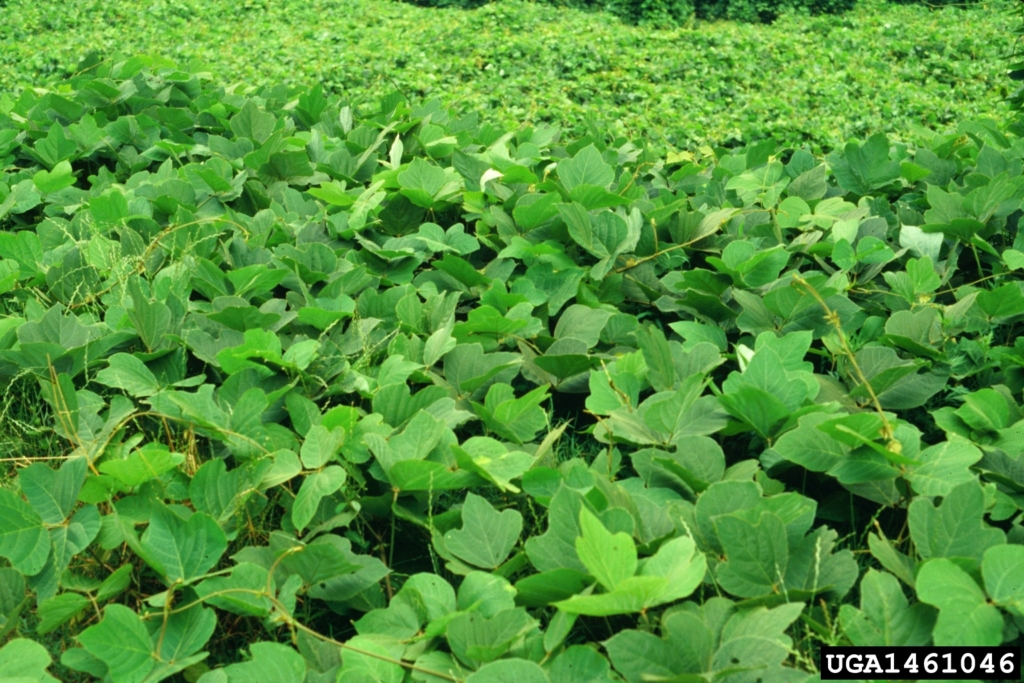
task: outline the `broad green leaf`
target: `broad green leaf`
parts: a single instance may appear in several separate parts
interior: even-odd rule
[[[340,466],[332,465],[320,471],[309,474],[303,481],[292,507],[292,521],[296,529],[301,532],[309,524],[317,510],[323,498],[336,492],[343,486],[346,479],[346,471]]]
[[[976,480],[976,476],[969,468],[982,458],[982,452],[977,448],[965,440],[954,437],[950,440],[923,450],[914,458],[922,464],[912,468],[908,478],[915,491],[924,496],[948,496],[953,489],[962,484],[970,484]]]
[[[300,457],[304,466],[309,469],[317,469],[322,467],[332,460],[338,453],[344,441],[345,431],[340,429],[329,430],[321,425],[314,425],[307,433],[300,452]]]
[[[66,592],[43,601],[39,604],[38,611],[40,621],[36,631],[42,635],[52,631],[73,618],[90,606],[90,601],[85,596],[71,592]]]
[[[526,540],[525,547],[530,562],[541,571],[563,568],[572,569],[583,572],[589,571],[575,551],[575,541],[581,536],[580,523],[580,511],[586,505],[584,497],[570,488],[562,486],[555,493],[548,508],[548,529],[539,536],[532,536]]]
[[[791,430],[782,435],[775,444],[774,450],[786,460],[793,462],[813,472],[825,472],[832,468],[847,454],[848,449],[839,441],[817,427],[830,418],[827,414],[812,413],[801,418],[796,429]]]
[[[0,650],[0,680],[9,681],[13,683],[57,683],[57,679],[48,674],[47,668],[52,664],[51,656],[43,646],[26,638],[16,638],[6,643]]]
[[[918,497],[908,507],[908,521],[911,535],[918,552],[923,559],[940,558],[965,558],[978,566],[987,548],[1005,543],[1005,535],[1001,530],[989,527],[983,520],[984,508],[984,494],[980,485],[976,480],[955,486],[937,507],[928,498]]]
[[[12,567],[0,568],[0,637],[5,636],[20,624],[20,614],[26,602],[26,582],[24,576]]]
[[[281,565],[287,570],[298,574],[308,586],[359,571],[361,567],[344,544],[339,543],[340,538],[331,534],[319,537],[309,544],[302,544],[290,540],[294,544],[281,559]]]
[[[8,489],[0,489],[0,556],[8,559],[14,568],[28,576],[36,575],[43,567],[50,553],[50,538],[39,516],[34,509]]]
[[[621,582],[635,574],[637,566],[637,553],[635,545],[630,535],[622,532],[612,534],[594,514],[584,508],[579,512],[579,518],[581,535],[575,541],[577,555],[590,574],[594,576],[600,584],[610,591],[615,589]]]
[[[42,195],[46,195],[53,192],[57,192],[71,186],[75,183],[75,178],[73,174],[71,165],[66,159],[56,164],[51,171],[41,170],[35,173],[32,179],[35,186]]]
[[[157,478],[181,464],[185,458],[183,454],[169,452],[164,445],[151,442],[142,447],[131,452],[125,460],[104,460],[99,467],[100,472],[110,475],[128,487],[134,487],[152,479]]]
[[[927,561],[919,571],[916,584],[919,599],[938,608],[939,614],[932,637],[935,645],[954,645],[993,646],[1002,643],[1003,620],[997,608],[988,603],[985,594],[971,576],[950,560],[940,558]]]
[[[840,619],[843,629],[852,642],[858,646],[919,646],[928,644],[935,621],[935,612],[928,606],[920,603],[910,606],[897,579],[889,573],[868,569],[860,583],[860,610],[846,603],[840,607]]]
[[[465,679],[466,683],[505,683],[510,680],[519,683],[551,683],[547,673],[537,664],[528,660],[517,658],[492,662],[485,665]]]
[[[429,163],[421,158],[415,158],[407,169],[399,173],[397,177],[402,192],[413,204],[425,208],[432,207],[438,194],[445,184],[445,174],[442,169]]]
[[[964,404],[956,410],[956,414],[970,427],[979,432],[996,432],[1009,426],[1009,411],[1006,399],[995,390],[985,388],[967,395],[964,399]]]
[[[754,523],[738,514],[720,516],[714,523],[720,541],[725,550],[727,560],[717,567],[717,580],[726,591],[741,597],[757,597],[779,592],[785,588],[784,579],[789,559],[789,552],[785,525],[777,515],[769,512],[762,512]]]
[[[133,568],[129,563],[120,567],[105,578],[96,591],[96,600],[102,602],[111,599],[115,597],[127,589],[131,579]]]
[[[502,564],[518,540],[523,526],[522,514],[512,508],[498,512],[484,498],[468,492],[462,511],[463,524],[461,528],[448,531],[444,536],[445,548],[463,561],[478,567],[493,569]]]
[[[655,576],[667,579],[667,586],[658,597],[659,603],[672,602],[688,596],[699,586],[705,577],[706,561],[704,554],[697,550],[696,545],[691,538],[683,536],[665,542],[654,555],[643,564],[639,574],[646,576]]]
[[[276,118],[273,114],[259,110],[252,100],[248,100],[231,120],[230,125],[233,132],[238,136],[248,138],[258,144],[264,143],[274,131]]]
[[[78,639],[87,651],[107,665],[113,683],[138,683],[143,681],[156,664],[152,640],[142,621],[134,611],[122,605],[112,604],[105,607],[103,620],[99,623],[91,626],[78,635]]]
[[[566,189],[570,191],[575,187],[586,184],[601,187],[611,184],[614,180],[614,173],[612,167],[604,161],[596,147],[592,144],[577,152],[573,158],[562,160],[558,165],[558,175]]]
[[[208,653],[199,651],[209,641],[217,626],[217,619],[213,610],[199,605],[194,605],[188,609],[170,614],[165,624],[161,625],[162,635],[159,630],[153,641],[159,645],[159,657],[160,661],[146,680],[163,680],[206,658]]]
[[[996,545],[986,550],[981,567],[986,590],[995,604],[1018,616],[1024,616],[1024,546],[1016,545]]]
[[[611,675],[610,666],[606,658],[595,650],[584,645],[572,645],[566,649],[551,662],[549,670],[549,675],[552,680],[562,683],[584,683],[609,681]]]
[[[622,630],[607,640],[605,646],[610,659],[616,670],[630,683],[642,683],[655,677],[670,681],[676,674],[681,673],[684,660],[678,647],[671,641],[657,637],[653,634],[634,630]]]
[[[504,490],[518,494],[519,488],[511,483],[511,480],[519,478],[532,466],[534,457],[522,451],[508,451],[502,443],[488,437],[472,437],[460,446],[451,446],[460,468],[478,475]]]
[[[271,603],[266,593],[274,590],[274,582],[268,582],[268,570],[251,563],[242,562],[234,566],[229,576],[220,576],[208,578],[196,586],[196,593],[209,604],[227,611],[245,616],[255,616],[264,617],[270,614]]]
[[[482,344],[460,344],[446,354],[443,365],[445,377],[459,395],[470,395],[496,381],[510,381],[518,373],[519,354],[501,352],[493,353],[485,353]]]
[[[237,513],[250,491],[245,490],[250,485],[245,468],[237,468],[228,472],[224,459],[215,459],[206,462],[195,472],[189,484],[189,496],[193,505],[197,511],[206,513],[216,520],[223,526]],[[266,462],[266,469],[272,468],[273,464]]]
[[[847,144],[842,154],[836,152],[830,159],[833,172],[842,188],[859,195],[865,195],[899,178],[902,171],[899,162],[889,161],[889,142],[884,134],[880,133],[873,136],[861,145],[853,142]]]
[[[209,515],[199,512],[193,513],[186,521],[168,507],[156,504],[153,509],[149,525],[140,542],[155,563],[154,568],[169,582],[188,581],[204,574],[217,564],[227,547],[227,542],[224,532]]]
[[[39,514],[43,521],[49,524],[62,524],[71,514],[77,501],[79,492],[86,477],[88,465],[85,457],[76,457],[65,461],[59,470],[55,471],[42,463],[36,463],[20,471],[18,475],[18,481],[22,491],[35,511]]]
[[[506,653],[515,641],[537,626],[537,622],[524,609],[517,607],[500,611],[488,617],[476,610],[460,613],[448,623],[447,632],[448,641],[452,651],[460,660],[471,665],[477,662],[493,661]]]
[[[307,670],[306,662],[300,654],[288,646],[272,642],[257,642],[251,644],[249,648],[252,658],[248,661],[232,664],[220,670],[215,670],[205,674],[199,679],[199,683],[217,683],[222,680],[231,683],[264,683],[268,681],[283,683],[303,683]],[[227,677],[218,679],[215,674],[221,670]]]
[[[521,604],[531,607],[538,607],[547,605],[561,600],[565,600],[582,591],[590,582],[586,574],[571,569],[562,568],[551,570],[528,576],[518,581],[515,586],[518,593],[517,598]]]
[[[162,387],[156,377],[143,362],[131,354],[119,353],[110,357],[108,361],[108,367],[98,372],[95,380],[107,386],[122,389],[132,396],[137,397],[148,397],[158,392]]]
[[[401,645],[389,647],[389,641],[371,636],[360,635],[350,639],[342,655],[342,667],[337,679],[339,683],[402,683],[405,676],[405,668],[398,662],[402,649]]]

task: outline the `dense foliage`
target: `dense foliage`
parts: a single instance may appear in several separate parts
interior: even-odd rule
[[[126,0],[11,0],[0,23],[0,90],[8,92],[41,85],[72,72],[81,56],[94,49],[171,56],[184,65],[196,60],[228,82],[257,86],[322,84],[326,92],[372,103],[396,88],[413,100],[436,97],[505,127],[551,123],[578,137],[588,134],[588,117],[617,136],[653,139],[670,146],[696,151],[703,145],[735,146],[772,136],[784,145],[808,145],[816,154],[840,147],[848,140],[881,132],[908,143],[917,124],[940,129],[996,111],[1010,84],[1003,75],[1010,46],[1009,17],[998,2],[971,9],[906,6],[866,0],[842,17],[786,15],[771,26],[699,22],[689,29],[659,30],[629,26],[612,16],[516,0],[505,0],[470,11],[433,9],[376,0],[281,0],[267,3],[194,0],[147,0],[145,12]]]
[[[605,10],[631,23],[667,26],[683,24],[695,17],[706,20],[727,19],[753,23],[761,22],[770,23],[785,14],[817,15],[842,13],[850,10],[856,6],[858,0],[547,0],[555,5],[594,10]],[[476,8],[486,4],[486,0],[410,0],[416,4],[433,7],[451,7]],[[933,7],[947,5],[971,5],[979,0],[939,0],[925,3]],[[920,0],[891,0],[895,2],[917,2]]]
[[[857,0],[594,0],[551,0],[556,5],[592,10],[604,10],[630,22],[668,26],[682,24],[696,16],[702,19],[730,19],[748,22],[772,22],[784,13],[810,14],[814,15],[847,11],[855,6]],[[485,4],[485,0],[412,0],[417,4],[433,7],[452,7],[475,8]]]
[[[20,462],[0,501],[0,628],[12,638],[0,651],[0,670],[23,681],[71,680],[77,673],[117,683],[164,680],[174,676],[203,683],[339,681],[583,682],[813,680],[816,644],[991,644],[1018,641],[1024,622],[1023,342],[1015,330],[1024,315],[1023,142],[985,119],[899,145],[879,134],[823,158],[767,141],[702,160],[603,133],[570,140],[544,125],[512,131],[397,94],[357,106],[309,87],[225,88],[206,74],[155,59],[83,62],[70,81],[0,100],[0,375],[9,391],[38,394],[67,457]]]

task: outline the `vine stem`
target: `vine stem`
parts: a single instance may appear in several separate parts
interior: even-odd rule
[[[136,264],[126,275],[117,277],[114,283],[103,289],[89,294],[86,298],[79,302],[69,303],[66,308],[73,310],[94,303],[107,294],[113,291],[116,287],[125,283],[131,275],[140,274],[145,271],[145,262],[160,244],[161,240],[171,234],[181,229],[207,223],[224,223],[237,228],[245,235],[249,235],[249,231],[242,225],[228,218],[221,216],[216,216],[200,219],[167,227],[155,236],[142,255],[138,256]]]
[[[793,284],[803,289],[814,298],[823,309],[825,320],[834,328],[839,339],[842,351],[848,360],[855,376],[855,380],[865,388],[877,413],[882,421],[882,437],[886,440],[886,449],[893,453],[901,453],[903,447],[894,435],[894,429],[887,417],[874,390],[860,367],[844,333],[838,312],[830,308],[817,289],[800,275],[794,274],[793,279]]]

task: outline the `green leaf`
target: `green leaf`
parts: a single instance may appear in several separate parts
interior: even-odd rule
[[[252,100],[247,100],[245,104],[230,121],[231,130],[238,136],[248,138],[258,144],[264,143],[273,132],[277,121],[275,115],[260,110]]]
[[[295,546],[284,555],[280,564],[287,570],[298,574],[308,586],[359,571],[361,565],[357,564],[348,548],[339,542],[339,537],[332,535],[319,536],[308,546],[295,541]]]
[[[715,519],[714,527],[725,550],[727,560],[717,567],[718,581],[726,591],[741,597],[756,597],[776,593],[784,588],[784,579],[789,560],[789,552],[785,525],[778,515],[770,512],[761,512],[754,523],[738,514],[724,515]]]
[[[153,644],[149,634],[138,615],[130,609],[121,605],[112,604],[105,607],[103,620],[80,633],[78,639],[88,652],[106,664],[113,683],[138,683],[144,680],[156,663],[153,654]]]
[[[252,657],[250,661],[233,664],[223,668],[227,683],[264,683],[271,681],[278,683],[303,683],[307,670],[306,662],[300,654],[288,646],[272,642],[257,642],[251,644],[249,648]],[[210,672],[202,676],[197,683],[217,683],[218,679]]]
[[[540,386],[519,398],[515,398],[514,390],[508,384],[495,384],[490,387],[483,408],[475,403],[474,408],[490,429],[502,436],[518,443],[525,443],[531,441],[539,431],[547,425],[547,415],[539,404],[548,399],[548,386]]]
[[[541,572],[562,568],[574,569],[580,572],[588,572],[587,568],[579,559],[575,545],[576,540],[581,534],[579,520],[581,516],[581,510],[585,504],[583,495],[564,486],[559,488],[552,497],[548,510],[548,528],[543,534],[532,536],[525,542],[525,549],[533,565]]]
[[[24,576],[14,568],[4,566],[0,571],[0,637],[4,637],[17,626],[21,623],[20,614],[26,602],[26,597],[25,593],[26,583]]]
[[[567,613],[599,617],[637,613],[659,604],[661,595],[668,589],[668,581],[662,577],[650,576],[632,576],[620,582],[616,589],[609,592],[593,595],[577,595],[566,600],[554,603],[555,607]]]
[[[622,581],[634,575],[637,567],[637,553],[635,545],[630,535],[622,532],[612,534],[595,515],[585,508],[579,514],[581,536],[576,539],[575,546],[579,559],[600,584],[610,591],[615,589]]]
[[[919,599],[938,608],[939,614],[932,636],[935,645],[976,646],[994,646],[1002,643],[1003,620],[997,608],[988,603],[984,593],[972,577],[952,561],[940,558],[926,561],[918,573],[916,585]]]
[[[162,387],[156,377],[143,362],[131,354],[119,353],[110,357],[108,361],[108,367],[97,373],[95,379],[102,384],[123,390],[135,397],[148,397],[158,392]]]
[[[52,662],[50,655],[42,645],[26,638],[17,638],[10,641],[0,649],[0,671],[2,676],[1,680],[16,683],[57,683],[57,679],[49,675],[47,670]]]
[[[621,630],[606,641],[605,647],[616,670],[630,683],[642,683],[648,680],[671,680],[674,675],[682,672],[684,661],[679,647],[671,640],[659,638],[653,634],[632,630]]]
[[[0,556],[8,559],[14,568],[27,576],[35,575],[41,571],[50,553],[50,539],[40,517],[35,510],[8,489],[0,489]]]
[[[889,160],[889,142],[884,134],[878,133],[861,145],[851,142],[847,144],[842,154],[836,152],[830,159],[833,173],[841,186],[850,192],[860,195],[870,194],[872,190],[882,187],[901,177],[902,170],[899,163]]]
[[[187,609],[170,614],[165,623],[161,626],[162,637],[159,630],[153,640],[158,644],[160,661],[146,680],[163,680],[206,658],[208,653],[204,652],[196,654],[210,639],[217,625],[217,619],[214,611],[198,604]]]
[[[180,465],[184,460],[184,455],[170,452],[163,445],[151,442],[129,454],[125,460],[106,460],[100,464],[99,471],[113,477],[126,486],[133,487],[160,476]]]
[[[76,179],[73,174],[71,165],[66,159],[58,163],[54,166],[52,171],[41,170],[34,174],[32,179],[35,186],[42,195],[53,193],[74,185]]]
[[[347,476],[345,471],[341,466],[332,465],[320,471],[307,475],[302,484],[293,504],[292,511],[292,521],[296,529],[301,532],[312,520],[323,498],[336,492],[344,485]]]
[[[520,683],[551,683],[549,677],[541,667],[532,661],[517,658],[497,661],[485,665],[465,679],[466,683],[506,683],[511,680]]]
[[[337,678],[339,683],[402,683],[405,676],[405,670],[398,661],[401,651],[401,645],[395,646],[392,641],[374,637],[360,635],[347,641],[349,648],[344,651],[342,669]]]
[[[41,602],[38,607],[38,613],[40,620],[36,630],[41,635],[51,632],[79,614],[90,605],[88,598],[77,593],[67,592],[53,597]]]
[[[581,572],[570,569],[560,568],[528,576],[518,581],[515,585],[517,592],[517,599],[520,604],[530,607],[541,607],[561,600],[565,600],[582,591],[591,582],[587,576]]]
[[[989,527],[983,520],[985,502],[982,489],[978,481],[971,481],[953,488],[937,507],[929,499],[922,497],[915,499],[908,508],[908,521],[910,533],[918,552],[923,559],[938,558],[968,558],[976,566],[980,563],[986,550],[992,546],[1005,543],[1005,535],[1001,530]]]
[[[1006,399],[998,392],[989,388],[985,388],[967,395],[964,399],[964,404],[954,412],[974,430],[980,432],[996,432],[1009,426],[1009,410]]]
[[[445,377],[459,395],[471,395],[494,382],[501,381],[509,382],[518,372],[519,355],[505,352],[485,353],[482,344],[459,344],[444,357],[444,371]]]
[[[100,585],[96,592],[96,597],[97,601],[101,602],[112,599],[127,589],[130,582],[133,569],[133,565],[127,564],[120,567],[109,575]]]
[[[926,605],[920,603],[910,606],[897,579],[893,575],[868,568],[860,584],[860,610],[846,603],[840,607],[840,619],[843,629],[855,646],[920,646],[928,644],[935,622],[936,612]]]
[[[494,569],[503,563],[518,540],[523,526],[522,516],[517,510],[509,509],[498,512],[484,498],[468,492],[462,510],[463,525],[461,529],[450,530],[443,536],[446,549],[463,561],[481,568]]]
[[[661,545],[656,554],[647,560],[641,568],[640,574],[644,576],[655,576],[667,579],[667,586],[658,597],[658,603],[672,602],[688,596],[702,583],[706,572],[706,559],[703,553],[698,550],[694,541],[688,537],[682,536],[668,541]]]
[[[953,489],[962,484],[969,484],[976,481],[976,476],[969,468],[982,458],[982,452],[967,441],[954,436],[950,440],[930,447],[920,452],[915,459],[922,464],[912,468],[908,477],[916,493],[925,496],[948,496]]]
[[[510,483],[512,479],[520,478],[533,464],[534,457],[522,451],[508,451],[504,445],[497,441],[488,437],[472,437],[460,446],[451,447],[460,468],[472,472],[489,481],[503,490],[518,494],[520,488]]]
[[[981,567],[986,590],[994,603],[1019,617],[1024,617],[1024,546],[1007,544],[990,547],[985,553]]]
[[[268,589],[268,570],[251,563],[242,562],[233,567],[230,575],[225,577],[219,576],[206,579],[196,587],[196,593],[209,604],[224,610],[244,616],[267,617],[271,611],[271,602],[266,593]],[[274,584],[270,581],[270,591],[274,590]]]
[[[425,208],[431,208],[435,202],[435,198],[441,190],[445,183],[445,174],[443,170],[421,158],[417,157],[412,162],[407,169],[398,174],[397,179],[403,193],[413,204]]]
[[[46,524],[62,524],[72,513],[88,470],[87,460],[83,456],[66,460],[58,472],[41,463],[36,463],[20,471],[18,475],[18,481],[22,491],[34,509]]]
[[[189,581],[204,574],[217,564],[227,547],[227,540],[223,531],[209,515],[200,512],[192,513],[186,521],[165,505],[155,505],[153,510],[149,525],[140,542],[152,558],[154,567],[168,582]]]
[[[337,456],[344,441],[345,433],[343,429],[339,428],[329,430],[321,425],[314,425],[307,433],[300,452],[300,457],[304,466],[308,469],[316,469],[321,468]]]
[[[488,618],[478,610],[461,612],[448,623],[447,632],[448,641],[452,651],[459,659],[471,665],[480,662],[492,661],[504,655],[515,641],[536,627],[537,623],[523,608],[512,608],[499,611]]]
[[[604,187],[614,182],[614,173],[612,167],[604,161],[596,147],[592,144],[578,151],[573,158],[560,161],[558,165],[558,176],[565,188],[570,191],[581,185],[591,185],[599,187]]]
[[[813,472],[825,472],[837,464],[848,452],[841,442],[817,427],[829,419],[828,415],[820,413],[812,413],[799,419],[797,428],[789,431],[782,435],[775,444],[774,450],[786,460],[797,464]]]

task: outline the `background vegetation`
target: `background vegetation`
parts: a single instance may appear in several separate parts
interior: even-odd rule
[[[820,644],[1020,644],[1024,625],[1024,347],[1018,329],[1024,318],[1024,137],[996,97],[1009,32],[970,54],[963,24],[1000,29],[988,12],[864,6],[841,18],[783,17],[770,28],[711,23],[673,32],[628,27],[604,16],[507,2],[468,12],[386,4],[198,7],[207,25],[178,5],[151,5],[152,14],[180,20],[153,25],[119,7],[12,5],[0,54],[13,65],[0,104],[0,437],[5,448],[0,521],[0,681],[364,683],[814,682]],[[622,44],[656,62],[651,46],[703,40],[709,75],[753,74],[749,46],[840,54],[894,75],[882,82],[846,68],[850,97],[830,104],[837,128],[741,127],[754,116],[735,103],[715,112],[733,123],[694,138],[682,122],[663,136],[625,103],[573,102],[540,116],[528,97],[560,84],[529,73],[529,63],[545,64],[547,34],[579,47],[596,60],[590,87],[656,71],[605,60]],[[507,40],[541,45],[513,60],[515,80],[479,65],[470,83],[426,60],[425,36],[452,41],[450,18]],[[945,72],[957,85],[971,63],[986,94],[950,109],[953,124],[910,114],[887,136],[886,102],[908,77],[907,102],[957,90],[928,79]],[[396,52],[419,59],[356,79],[312,46],[340,34],[364,66]],[[961,20],[935,54],[882,18]],[[787,52],[777,78],[761,74],[757,93],[784,102],[797,52]],[[788,25],[829,35],[787,40],[771,32]],[[179,56],[119,56],[135,42],[148,51]],[[259,53],[258,29],[284,42]],[[904,60],[881,62],[906,35]],[[820,78],[848,85],[821,62]],[[467,50],[494,47],[470,33]],[[330,33],[344,20],[364,33]],[[665,80],[648,91],[675,95]]]
[[[1009,48],[1007,6],[998,3],[940,9],[867,0],[840,17],[787,15],[768,27],[713,21],[671,30],[627,26],[611,15],[516,1],[488,4],[474,10],[420,8],[403,3],[366,0],[287,0],[269,3],[245,3],[153,0],[140,12],[136,2],[14,0],[7,5],[0,28],[0,86],[7,91],[67,74],[87,51],[162,54],[186,64],[195,59],[224,80],[252,85],[323,83],[326,92],[370,102],[397,87],[410,98],[439,97],[467,111],[478,111],[497,125],[554,123],[575,135],[585,134],[587,116],[620,135],[651,138],[669,146],[694,150],[703,145],[733,145],[773,136],[785,145],[808,145],[815,153],[839,147],[849,139],[883,131],[899,140],[908,140],[916,124],[935,129],[996,111],[1010,84],[1003,75]]]

